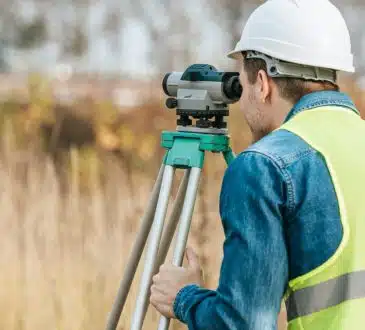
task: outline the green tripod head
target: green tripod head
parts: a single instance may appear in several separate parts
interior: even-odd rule
[[[195,64],[188,67],[185,72],[177,72],[167,73],[164,78],[162,83],[163,89],[166,95],[171,96],[166,101],[166,106],[170,109],[176,109],[176,114],[181,117],[177,121],[178,131],[220,134],[227,134],[227,124],[224,119],[229,113],[228,104],[232,104],[236,102],[240,99],[242,92],[242,87],[239,80],[239,72],[219,72],[216,68],[211,65],[205,64]],[[192,118],[197,119],[194,126]]]

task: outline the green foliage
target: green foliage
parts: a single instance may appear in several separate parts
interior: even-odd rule
[[[53,97],[50,82],[39,75],[31,74],[28,80],[28,96],[27,101],[22,102],[18,99],[10,97],[6,100],[0,103],[0,135],[11,143],[10,149],[21,151],[35,149],[45,155],[51,156],[64,179],[75,173],[75,163],[77,168],[81,188],[87,192],[92,182],[91,178],[96,175],[102,182],[105,175],[105,167],[111,160],[116,162],[130,173],[140,172],[144,175],[155,174],[162,161],[164,150],[159,144],[161,131],[156,129],[152,123],[159,114],[151,106],[138,109],[138,115],[134,112],[122,115],[117,107],[108,101],[98,101],[91,99],[79,100],[71,105],[64,105],[57,103]]]
[[[64,43],[63,50],[64,55],[81,56],[87,51],[88,47],[88,38],[86,34],[82,29],[82,27],[77,25],[72,28]]]
[[[0,39],[0,72],[3,72],[8,70],[9,68],[7,61],[6,63],[5,52],[5,42]]]
[[[29,23],[25,23],[17,22],[18,26],[16,39],[15,43],[16,47],[22,49],[26,49],[35,48],[40,46],[44,43],[48,36],[47,28],[47,24],[45,19],[43,16],[39,16]]]

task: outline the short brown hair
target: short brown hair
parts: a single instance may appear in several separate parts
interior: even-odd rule
[[[295,104],[305,95],[315,91],[327,90],[332,91],[339,91],[339,86],[330,82],[322,82],[299,79],[299,78],[277,77],[273,79],[278,87],[281,97]],[[253,58],[248,59],[244,57],[244,69],[247,74],[249,83],[254,84],[256,83],[258,74],[261,69],[267,72],[267,66],[265,61],[261,59],[257,59]],[[313,83],[316,83],[314,88]]]

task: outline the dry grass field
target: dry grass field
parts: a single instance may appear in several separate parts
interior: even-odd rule
[[[165,110],[161,100],[154,101],[147,107],[142,107],[121,115],[111,104],[88,99],[78,102],[70,108],[54,105],[48,94],[32,85],[30,101],[24,104],[11,99],[0,106],[0,241],[0,330],[96,330],[105,328],[107,315],[110,310],[145,207],[147,203],[163,154],[159,144],[161,130],[175,130],[175,114]],[[219,217],[219,192],[225,165],[222,156],[208,154],[197,200],[189,242],[201,256],[208,288],[214,288],[217,284],[222,253],[223,234]],[[233,149],[239,153],[249,144],[250,138],[248,130],[238,109],[234,105],[229,121]],[[138,288],[138,278],[134,283],[118,329],[128,329]],[[150,308],[145,323],[145,329],[156,329],[158,315]],[[356,100],[359,107],[363,108],[362,94],[346,81],[343,85]],[[178,322],[173,322],[172,329],[184,329]],[[174,196],[178,189],[175,183]]]

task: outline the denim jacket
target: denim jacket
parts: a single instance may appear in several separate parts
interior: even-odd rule
[[[210,290],[194,285],[189,285],[180,290],[174,302],[174,311],[177,318],[188,326],[189,330],[268,330],[277,329],[277,320],[283,297],[289,281],[312,270],[326,261],[333,255],[340,243],[343,235],[338,203],[332,181],[325,163],[320,154],[300,138],[292,133],[284,130],[276,130],[248,148],[237,156],[227,169],[224,175],[220,197],[220,211],[225,237],[219,283],[216,290]],[[309,94],[303,97],[290,112],[285,121],[289,120],[299,112],[321,106],[340,106],[357,113],[355,106],[348,96],[340,92],[324,91]]]

